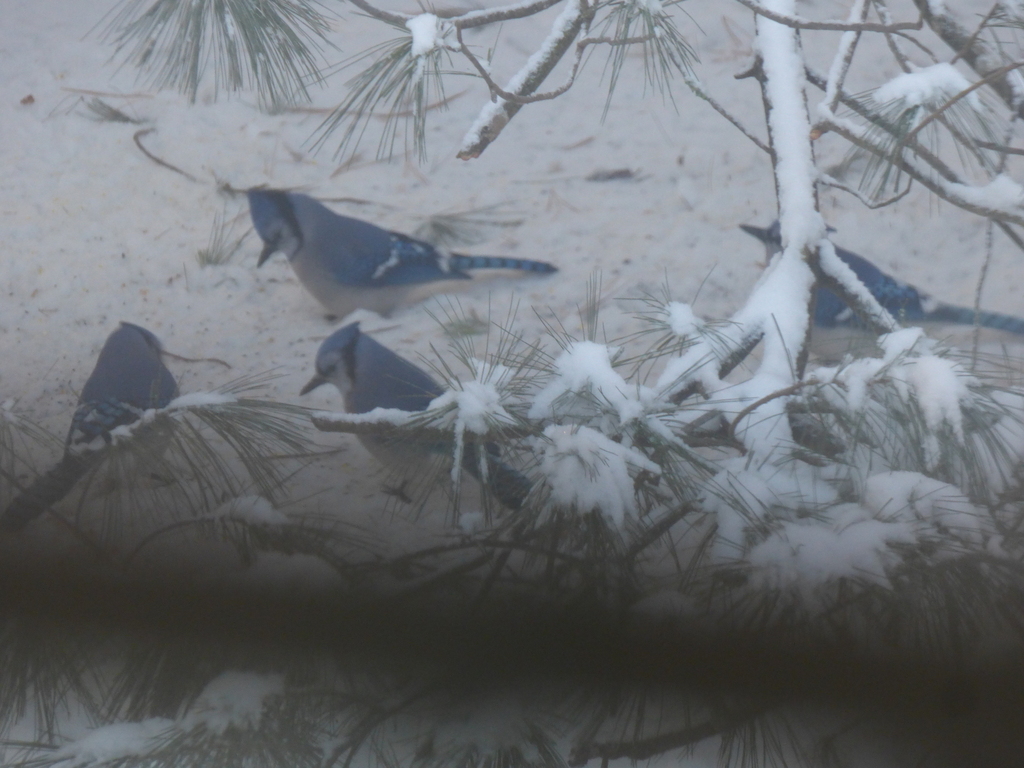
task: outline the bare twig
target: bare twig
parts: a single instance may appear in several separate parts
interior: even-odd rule
[[[986,27],[989,22],[1002,6],[1001,0],[996,1],[967,40],[957,51],[949,63],[954,64],[965,53],[970,50],[978,36]]]
[[[897,202],[908,194],[912,187],[912,183],[908,183],[907,187],[901,192],[889,198],[879,201],[873,201],[869,198],[863,195],[860,191],[853,188],[826,174],[822,173],[819,177],[819,183],[844,191],[854,196],[866,207],[873,210],[889,206]]]
[[[406,22],[412,17],[411,15],[389,12],[372,5],[364,0],[350,0],[354,5],[372,17],[392,24],[404,28]]]
[[[923,26],[923,19],[919,18],[917,22],[902,22],[891,24],[885,24],[869,22],[854,23],[834,21],[815,22],[797,17],[784,15],[773,12],[753,0],[737,0],[743,5],[759,15],[788,27],[799,29],[831,31],[868,32],[888,33],[906,30],[920,30]]]
[[[707,92],[703,88],[695,79],[684,74],[684,80],[689,88],[699,97],[704,100],[721,115],[731,123],[759,148],[770,156],[774,154],[771,148],[744,127],[741,123]]]
[[[181,175],[194,182],[198,182],[197,178],[175,166],[157,157],[147,150],[141,141],[141,137],[149,134],[155,131],[155,128],[146,128],[138,131],[134,134],[133,139],[135,144],[143,154],[157,164]]]
[[[475,10],[459,16],[448,19],[457,29],[468,29],[508,20],[522,18],[533,15],[557,4],[563,0],[538,0],[535,2],[525,3],[484,10]]]
[[[994,143],[981,141],[977,141],[976,143],[978,147],[1006,154],[1020,155],[1024,155],[1024,149],[1016,148]]]
[[[489,72],[469,49],[463,40],[460,28],[455,28],[460,51],[471,63],[488,86],[492,94],[510,103],[522,105],[554,99],[568,91],[572,86],[578,73],[584,51],[588,46],[596,44],[619,45],[629,45],[651,41],[651,36],[642,36],[619,39],[605,37],[597,38],[586,38],[577,42],[574,62],[566,81],[555,90],[523,96],[507,91],[499,86],[490,76]]]
[[[789,386],[768,394],[744,407],[736,416],[729,425],[728,430],[728,437],[738,442],[735,434],[739,422],[758,408],[778,398],[792,395],[796,393],[805,386],[818,383],[814,379],[805,381],[798,381]]]
[[[912,161],[905,158],[892,156],[863,137],[858,130],[849,124],[844,125],[838,119],[825,121],[827,127],[851,143],[874,154],[889,160],[903,172],[906,173],[942,199],[960,208],[985,218],[991,218],[1004,223],[1012,223],[1024,226],[1024,212],[1018,213],[1009,210],[989,207],[978,203],[956,192],[955,186],[971,187],[963,182],[937,179],[924,172]]]
[[[80,94],[89,95],[98,97],[131,99],[134,98],[153,98],[153,94],[141,93],[131,93],[127,94],[112,92],[107,92],[69,87],[62,87],[61,90],[66,92]]]
[[[958,184],[966,183],[945,163],[926,148],[915,142],[911,148],[915,155],[935,169],[942,177],[951,183]],[[840,102],[862,117],[884,128],[885,123],[880,116],[869,110],[860,102],[842,93]],[[968,207],[964,209],[995,220],[997,225],[1020,250],[1024,252],[1024,239],[1013,230],[1009,223],[987,213]],[[926,181],[926,177],[916,168],[907,163],[901,158],[897,158],[896,162],[903,171],[926,186],[932,192],[946,199],[935,184]],[[826,79],[809,68],[805,68],[805,74],[809,82],[824,92],[826,85]],[[880,156],[889,157],[879,149],[865,142],[861,147]],[[820,124],[827,130],[834,130],[828,120]],[[988,145],[988,149],[1001,149],[995,145]],[[837,131],[843,136],[850,132]],[[961,204],[950,200],[955,205]],[[985,145],[979,142],[979,146]]]
[[[229,369],[233,367],[225,361],[218,358],[207,357],[205,358],[191,358],[182,356],[163,350],[161,353],[162,356],[166,356],[184,362],[211,362],[219,364]]]

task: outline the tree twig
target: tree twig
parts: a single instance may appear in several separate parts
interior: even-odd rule
[[[525,3],[484,10],[475,10],[447,20],[459,29],[468,29],[508,20],[522,18],[533,15],[557,4],[563,0],[539,0],[535,2]]]
[[[743,5],[757,14],[782,25],[797,29],[829,31],[870,32],[886,33],[907,30],[920,30],[923,26],[923,19],[919,18],[917,22],[901,22],[890,24],[867,22],[852,23],[848,22],[830,21],[817,22],[776,13],[766,8],[753,0],[737,0]]]
[[[138,131],[134,134],[133,139],[135,144],[145,156],[157,164],[179,174],[192,181],[198,183],[198,179],[190,174],[152,154],[141,142],[141,137],[149,134],[155,131],[155,128],[150,127]]]

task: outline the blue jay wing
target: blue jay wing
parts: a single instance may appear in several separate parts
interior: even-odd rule
[[[74,414],[67,439],[67,445],[90,444],[95,438],[102,438],[108,445],[111,441],[110,432],[120,426],[131,424],[139,419],[143,409],[129,405],[113,398],[109,398],[100,402],[86,402],[79,405]]]
[[[503,506],[514,511],[520,509],[532,487],[533,483],[524,475],[499,459],[497,455],[497,447],[493,444],[489,444],[485,447],[488,474],[487,487]],[[469,444],[464,454],[462,465],[465,470],[478,480],[481,480],[477,444]]]
[[[851,268],[880,304],[898,320],[912,322],[926,319],[923,303],[928,301],[929,297],[912,286],[887,275],[866,259],[844,249],[836,247],[836,255]],[[815,324],[827,327],[860,325],[859,319],[835,294],[826,289],[819,289],[816,300]]]
[[[364,281],[357,284],[373,286],[405,285],[449,279],[470,279],[465,273],[451,267],[449,256],[440,252],[432,245],[401,234],[392,232],[388,233],[389,239],[388,249],[383,259],[378,252],[373,259],[362,259]]]
[[[166,406],[177,394],[177,385],[170,371],[162,364],[160,342],[148,331],[129,323],[122,323],[120,327],[109,336],[100,353],[93,371],[83,387],[79,404],[117,402],[126,404],[142,410]]]

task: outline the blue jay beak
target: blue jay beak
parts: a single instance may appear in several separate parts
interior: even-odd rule
[[[317,388],[325,384],[329,383],[327,379],[316,373],[301,390],[299,394],[301,395],[305,395]]]
[[[276,245],[268,242],[264,246],[258,258],[257,267],[260,267],[269,257],[275,253],[277,249]]]

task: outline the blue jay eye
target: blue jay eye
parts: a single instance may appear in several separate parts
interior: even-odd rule
[[[172,375],[160,358],[161,344],[155,335],[140,326],[125,322],[108,337],[99,355],[95,367],[83,388],[66,440],[66,451],[60,462],[39,478],[7,507],[0,518],[0,528],[10,531],[19,530],[69,493],[77,482],[102,455],[96,450],[80,451],[72,450],[77,446],[88,445],[93,448],[97,439],[109,445],[111,431],[119,426],[134,423],[146,409],[165,407],[177,394],[177,385]]]
[[[413,288],[419,285],[444,280],[470,280],[466,271],[476,269],[516,270],[536,274],[549,274],[558,270],[546,262],[498,257],[449,254],[426,242],[380,228],[367,222],[339,215],[307,195],[277,190],[252,189],[247,193],[255,229],[265,244],[258,260],[259,266],[278,250],[286,254],[297,276],[309,292],[333,315],[344,317],[360,307],[386,315],[402,304]]]

